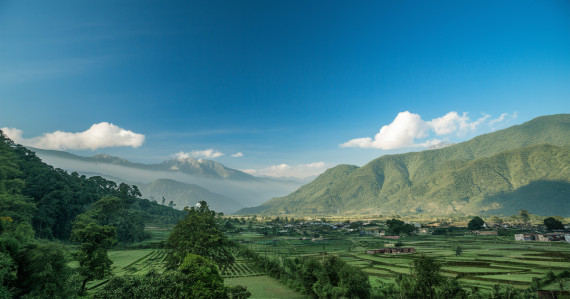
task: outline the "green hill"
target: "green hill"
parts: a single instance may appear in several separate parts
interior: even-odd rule
[[[361,167],[341,165],[328,170],[311,183],[284,197],[275,198],[255,208],[243,209],[240,213],[328,215],[333,214],[401,214],[424,213],[432,215],[443,215],[451,213],[477,214],[481,213],[496,214],[512,214],[523,208],[533,213],[570,215],[570,114],[539,117],[523,124],[492,133],[479,136],[471,140],[445,148],[395,155],[382,156]]]

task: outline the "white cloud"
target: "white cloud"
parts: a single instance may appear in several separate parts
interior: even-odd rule
[[[456,131],[458,126],[458,122],[461,118],[456,111],[452,111],[441,117],[432,120],[428,122],[428,125],[434,130],[437,135],[446,135],[452,133]]]
[[[225,154],[210,148],[210,149],[198,151],[184,152],[181,151],[173,155],[176,159],[180,160],[184,160],[190,158],[202,158],[211,159],[220,157],[225,155]]]
[[[491,116],[486,114],[480,118],[472,122],[465,111],[461,116],[456,112],[452,111],[441,117],[433,119],[433,120],[426,122],[428,128],[434,131],[436,135],[448,135],[456,132],[460,135],[464,135],[470,131],[474,131],[477,127],[487,120]]]
[[[417,140],[429,137],[431,132],[438,136],[454,134],[458,136],[463,136],[474,131],[489,119],[491,115],[485,114],[473,122],[466,112],[460,114],[454,111],[449,112],[443,116],[427,121],[422,120],[420,115],[405,111],[399,113],[391,124],[383,126],[377,134],[373,138],[369,137],[357,138],[348,141],[340,145],[340,147],[350,147],[371,148],[387,150],[418,147],[431,147],[443,141],[439,139],[432,139],[418,143]],[[502,121],[507,114],[503,114],[498,119],[489,121],[489,125]]]
[[[353,139],[339,146],[344,147],[351,147],[374,148],[388,150],[392,149],[412,147],[417,146],[413,143],[415,139],[426,137],[427,129],[425,122],[421,119],[420,115],[406,111],[404,112],[400,112],[391,124],[383,126],[373,139],[369,137]]]
[[[326,170],[330,166],[324,162],[314,162],[312,163],[304,164],[300,164],[292,166],[284,163],[270,166],[266,168],[256,170],[254,169],[246,169],[242,170],[242,171],[252,175],[262,176],[279,177],[289,177],[304,178],[320,174]]]
[[[231,155],[231,157],[236,158],[242,157],[244,156],[242,152],[238,152],[236,153]]]
[[[128,146],[136,148],[142,145],[145,139],[144,135],[135,133],[129,130],[123,129],[113,124],[105,122],[102,122],[97,124],[93,124],[88,130],[76,133],[58,131],[50,133],[46,133],[41,136],[30,138],[22,138],[22,130],[11,128],[1,128],[6,135],[17,143],[42,149],[63,150],[80,150],[87,149],[94,150],[107,147],[117,147]]]

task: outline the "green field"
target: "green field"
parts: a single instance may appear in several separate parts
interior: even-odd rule
[[[277,280],[266,275],[262,276],[239,277],[233,278],[224,278],[225,284],[230,286],[239,285],[247,286],[247,288],[252,294],[250,298],[268,298],[266,299],[275,298],[309,298],[288,288]]]
[[[274,237],[270,238],[258,235],[240,234],[232,237],[239,240],[246,246],[261,255],[280,257],[311,256],[320,256],[326,254],[336,254],[348,263],[360,268],[368,274],[372,285],[377,285],[379,281],[393,282],[399,274],[410,275],[412,262],[420,254],[436,257],[442,264],[442,274],[447,277],[456,278],[465,286],[489,288],[495,284],[511,285],[518,288],[527,288],[535,277],[543,277],[549,270],[558,271],[570,269],[570,244],[561,242],[517,242],[511,237],[481,236],[472,235],[456,236],[440,236],[424,235],[402,238],[405,247],[415,247],[417,254],[388,254],[370,255],[365,253],[366,250],[381,248],[394,241],[368,236],[348,235],[342,238],[328,239],[311,241],[288,237]],[[460,256],[456,256],[455,249],[459,245],[464,250]]]
[[[251,298],[307,298],[302,295],[288,288],[279,281],[264,274],[253,271],[249,265],[243,260],[237,260],[235,264],[222,273],[226,285],[230,286],[239,285],[245,286],[252,294]],[[142,275],[146,273],[153,267],[160,271],[164,270],[164,258],[167,252],[162,249],[139,249],[135,250],[112,250],[108,252],[109,257],[113,262],[113,275],[117,276],[128,275]],[[87,286],[89,291],[94,291],[103,286],[108,280],[108,279],[89,282]]]
[[[511,237],[477,236],[473,235],[453,236],[442,236],[424,235],[402,238],[405,247],[415,247],[417,254],[382,254],[374,255],[366,254],[365,250],[381,248],[394,241],[371,236],[349,235],[332,239],[304,240],[292,237],[268,237],[261,234],[242,233],[230,237],[263,256],[284,258],[289,257],[337,255],[346,262],[361,269],[369,275],[372,287],[382,282],[394,282],[398,275],[411,275],[411,265],[416,257],[423,254],[437,258],[442,264],[442,275],[451,278],[457,278],[464,287],[477,287],[488,289],[496,284],[510,285],[519,288],[527,288],[535,277],[543,277],[549,270],[558,271],[570,269],[570,244],[559,242],[517,242]],[[227,285],[245,285],[252,294],[252,298],[302,298],[302,295],[289,289],[285,285],[261,272],[257,271],[245,260],[238,258],[233,266],[220,271]],[[113,262],[113,275],[141,275],[153,268],[163,272],[164,268],[165,249],[126,249],[109,251],[109,256]],[[89,282],[88,288],[92,291],[102,286],[107,280]],[[158,242],[168,234],[159,231],[153,237],[152,242]],[[456,256],[455,249],[459,245],[464,250],[460,256]]]
[[[112,250],[108,251],[109,258],[113,261],[112,268],[112,272],[114,276],[133,275],[142,275],[147,273],[150,269],[154,268],[160,271],[164,271],[164,259],[166,256],[166,251],[162,249],[135,249],[133,250]],[[106,283],[108,279],[92,281],[87,284],[87,290],[94,290],[100,287]]]

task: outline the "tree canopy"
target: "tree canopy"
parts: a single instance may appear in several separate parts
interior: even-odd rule
[[[478,230],[482,228],[485,222],[481,217],[477,216],[476,216],[470,220],[468,224],[468,229],[471,230]]]
[[[388,229],[386,232],[387,235],[412,235],[418,230],[415,226],[411,224],[407,224],[403,221],[396,219],[391,219],[386,222]]]
[[[116,243],[116,231],[115,227],[105,226],[101,226],[91,223],[84,227],[78,227],[73,230],[72,241],[81,242],[80,250],[77,254],[77,259],[79,262],[79,272],[84,278],[81,290],[82,294],[86,284],[89,280],[102,279],[111,274],[111,267],[112,261],[108,258],[107,251],[110,247]]]
[[[548,230],[560,230],[564,229],[564,226],[562,222],[557,219],[553,217],[549,217],[545,219],[544,220],[544,224]]]
[[[216,213],[208,208],[206,202],[202,201],[198,207],[186,208],[187,216],[175,225],[167,241],[167,249],[168,251],[166,259],[168,268],[173,269],[178,268],[188,254],[195,254],[209,259],[213,261],[221,267],[226,267],[234,262],[234,257],[231,251],[235,244],[228,239],[219,227],[215,219]]]

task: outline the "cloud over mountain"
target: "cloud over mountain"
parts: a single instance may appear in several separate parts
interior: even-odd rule
[[[358,138],[352,139],[340,145],[340,147],[350,147],[371,148],[387,150],[418,147],[430,147],[442,142],[442,140],[434,138],[420,142],[417,140],[428,138],[431,132],[438,136],[442,136],[455,134],[461,136],[474,131],[483,124],[487,122],[491,126],[495,125],[504,121],[509,114],[503,113],[500,117],[489,121],[490,115],[486,114],[475,120],[471,120],[466,112],[460,114],[454,111],[449,112],[443,116],[428,121],[424,121],[419,114],[412,113],[408,111],[398,113],[392,123],[383,126],[377,134],[373,138],[369,137]],[[516,117],[516,112],[512,117]]]
[[[202,150],[198,150],[189,152],[185,152],[181,151],[173,155],[177,159],[182,160],[190,158],[202,158],[211,159],[220,157],[226,155],[223,153],[215,150],[211,148],[210,149]]]
[[[318,175],[325,171],[330,165],[324,162],[313,162],[313,163],[293,165],[289,165],[284,163],[277,165],[273,165],[266,168],[255,170],[257,169],[246,169],[242,171],[252,175],[264,176],[277,177],[289,177],[304,178],[312,176]]]
[[[105,122],[94,124],[86,131],[74,133],[70,132],[57,131],[50,133],[45,133],[41,136],[30,138],[26,138],[22,137],[24,131],[14,128],[1,128],[6,135],[17,143],[29,146],[43,149],[60,150],[82,150],[86,149],[95,150],[100,148],[129,146],[135,148],[141,146],[145,140],[145,136],[119,127],[111,123]]]

